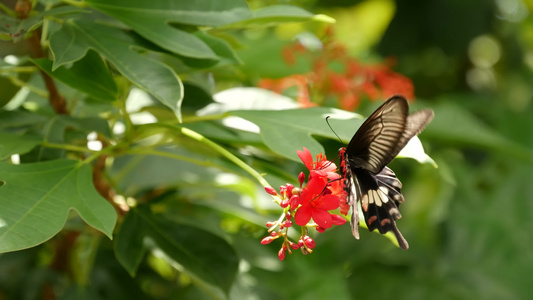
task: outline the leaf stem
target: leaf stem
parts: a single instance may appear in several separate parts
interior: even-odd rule
[[[46,90],[40,89],[21,80],[18,77],[14,76],[10,76],[8,77],[11,83],[22,88],[24,87],[28,89],[32,92],[44,98],[48,98],[49,94]]]
[[[182,119],[182,123],[191,123],[195,122],[206,121],[217,120],[222,119],[228,116],[228,114],[217,114],[219,115],[215,115],[197,116],[183,117]]]
[[[126,152],[125,154],[132,154],[149,155],[153,155],[171,158],[184,161],[203,166],[215,166],[214,164],[208,161],[204,160],[200,160],[194,159],[181,155],[152,149],[142,148],[134,148],[136,149],[131,149]]]
[[[85,1],[66,0],[62,0],[61,2],[77,7],[86,7]]]
[[[11,66],[13,67],[8,67],[1,69],[0,70],[0,74],[8,74],[13,72],[18,73],[33,73],[37,71],[38,69],[37,67],[33,66]]]
[[[44,141],[42,144],[43,147],[51,148],[62,149],[71,151],[82,152],[96,152],[96,151],[88,149],[89,148],[72,145],[66,144],[57,144],[51,143]]]

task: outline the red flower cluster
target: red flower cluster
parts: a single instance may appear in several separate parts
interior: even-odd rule
[[[315,227],[317,231],[322,232],[334,225],[342,225],[346,223],[346,219],[338,215],[328,212],[345,206],[346,193],[342,187],[342,183],[335,164],[327,160],[324,155],[318,154],[315,162],[308,149],[304,148],[304,151],[297,151],[298,155],[309,171],[307,184],[303,186],[305,179],[305,173],[300,173],[298,180],[300,184],[299,188],[290,184],[280,187],[280,193],[270,187],[264,188],[268,193],[279,198],[279,204],[284,210],[277,222],[267,222],[271,236],[263,238],[261,244],[268,244],[280,237],[284,237],[284,242],[278,254],[280,261],[284,259],[286,251],[300,248],[304,254],[311,253],[316,243],[307,233],[307,227]],[[293,225],[292,218],[296,224],[302,227],[302,235],[297,244],[288,239],[287,230]],[[279,232],[273,231],[279,225]]]
[[[295,64],[296,55],[306,55],[314,68],[308,74],[300,75],[293,75],[279,79],[264,79],[259,82],[258,86],[280,93],[291,87],[296,87],[298,92],[297,101],[303,107],[317,105],[311,102],[310,95],[316,94],[323,95],[318,99],[323,99],[319,104],[324,104],[332,99],[338,102],[341,108],[352,111],[358,107],[362,96],[366,96],[369,100],[375,100],[383,97],[387,98],[395,94],[403,94],[409,99],[414,99],[414,87],[410,79],[390,69],[396,62],[392,59],[386,59],[383,63],[374,65],[364,65],[349,55],[347,49],[334,38],[333,27],[329,27],[323,41],[323,49],[318,53],[311,53],[298,41],[285,47],[282,51],[282,55],[288,66]],[[344,65],[344,70],[334,70],[331,65]]]

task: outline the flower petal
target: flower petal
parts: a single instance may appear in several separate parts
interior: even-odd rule
[[[324,190],[327,184],[327,179],[326,177],[314,176],[308,183],[305,189],[306,189],[310,192],[315,196],[321,194]]]
[[[331,214],[326,211],[322,210],[321,210],[316,209],[312,210],[312,217],[315,223],[321,227],[324,228],[328,228],[332,226],[332,219]]]
[[[309,171],[313,169],[313,158],[310,152],[307,148],[303,147],[304,151],[296,150],[297,154]]]
[[[335,225],[342,225],[346,223],[346,219],[341,216],[335,214],[331,214],[332,219],[332,223]]]
[[[301,226],[305,226],[310,220],[312,216],[312,212],[311,214],[312,209],[308,206],[301,206],[296,212],[294,216],[294,220],[297,225]]]
[[[336,196],[330,194],[322,196],[321,203],[320,203],[317,208],[324,211],[336,209],[339,207],[340,202],[340,198]]]

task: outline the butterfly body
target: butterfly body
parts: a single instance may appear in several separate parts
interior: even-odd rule
[[[392,231],[402,249],[408,249],[408,244],[398,229],[395,221],[402,217],[398,207],[405,200],[401,192],[402,184],[388,165],[414,135],[418,135],[432,119],[435,114],[430,110],[423,110],[409,115],[407,100],[401,96],[393,96],[382,105],[363,123],[349,143],[347,148],[341,148],[339,152],[341,159],[341,171],[344,175],[344,184],[347,195],[347,203],[352,206],[352,215],[351,224],[354,237],[359,238],[358,226],[359,222],[359,205],[361,208],[368,228],[371,232],[376,229],[382,234]]]

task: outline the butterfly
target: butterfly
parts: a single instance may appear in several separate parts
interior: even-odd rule
[[[424,128],[434,117],[434,112],[428,109],[409,114],[408,102],[404,97],[397,95],[390,98],[383,104],[362,124],[353,137],[346,148],[342,148],[338,151],[341,158],[341,173],[344,179],[344,188],[347,193],[347,204],[352,206],[351,228],[355,238],[359,240],[359,205],[362,210],[369,231],[378,230],[381,235],[392,230],[401,249],[408,249],[409,245],[396,226],[396,220],[402,218],[398,206],[405,201],[401,192],[402,184],[393,171],[387,166],[405,146],[411,138],[420,133]]]

